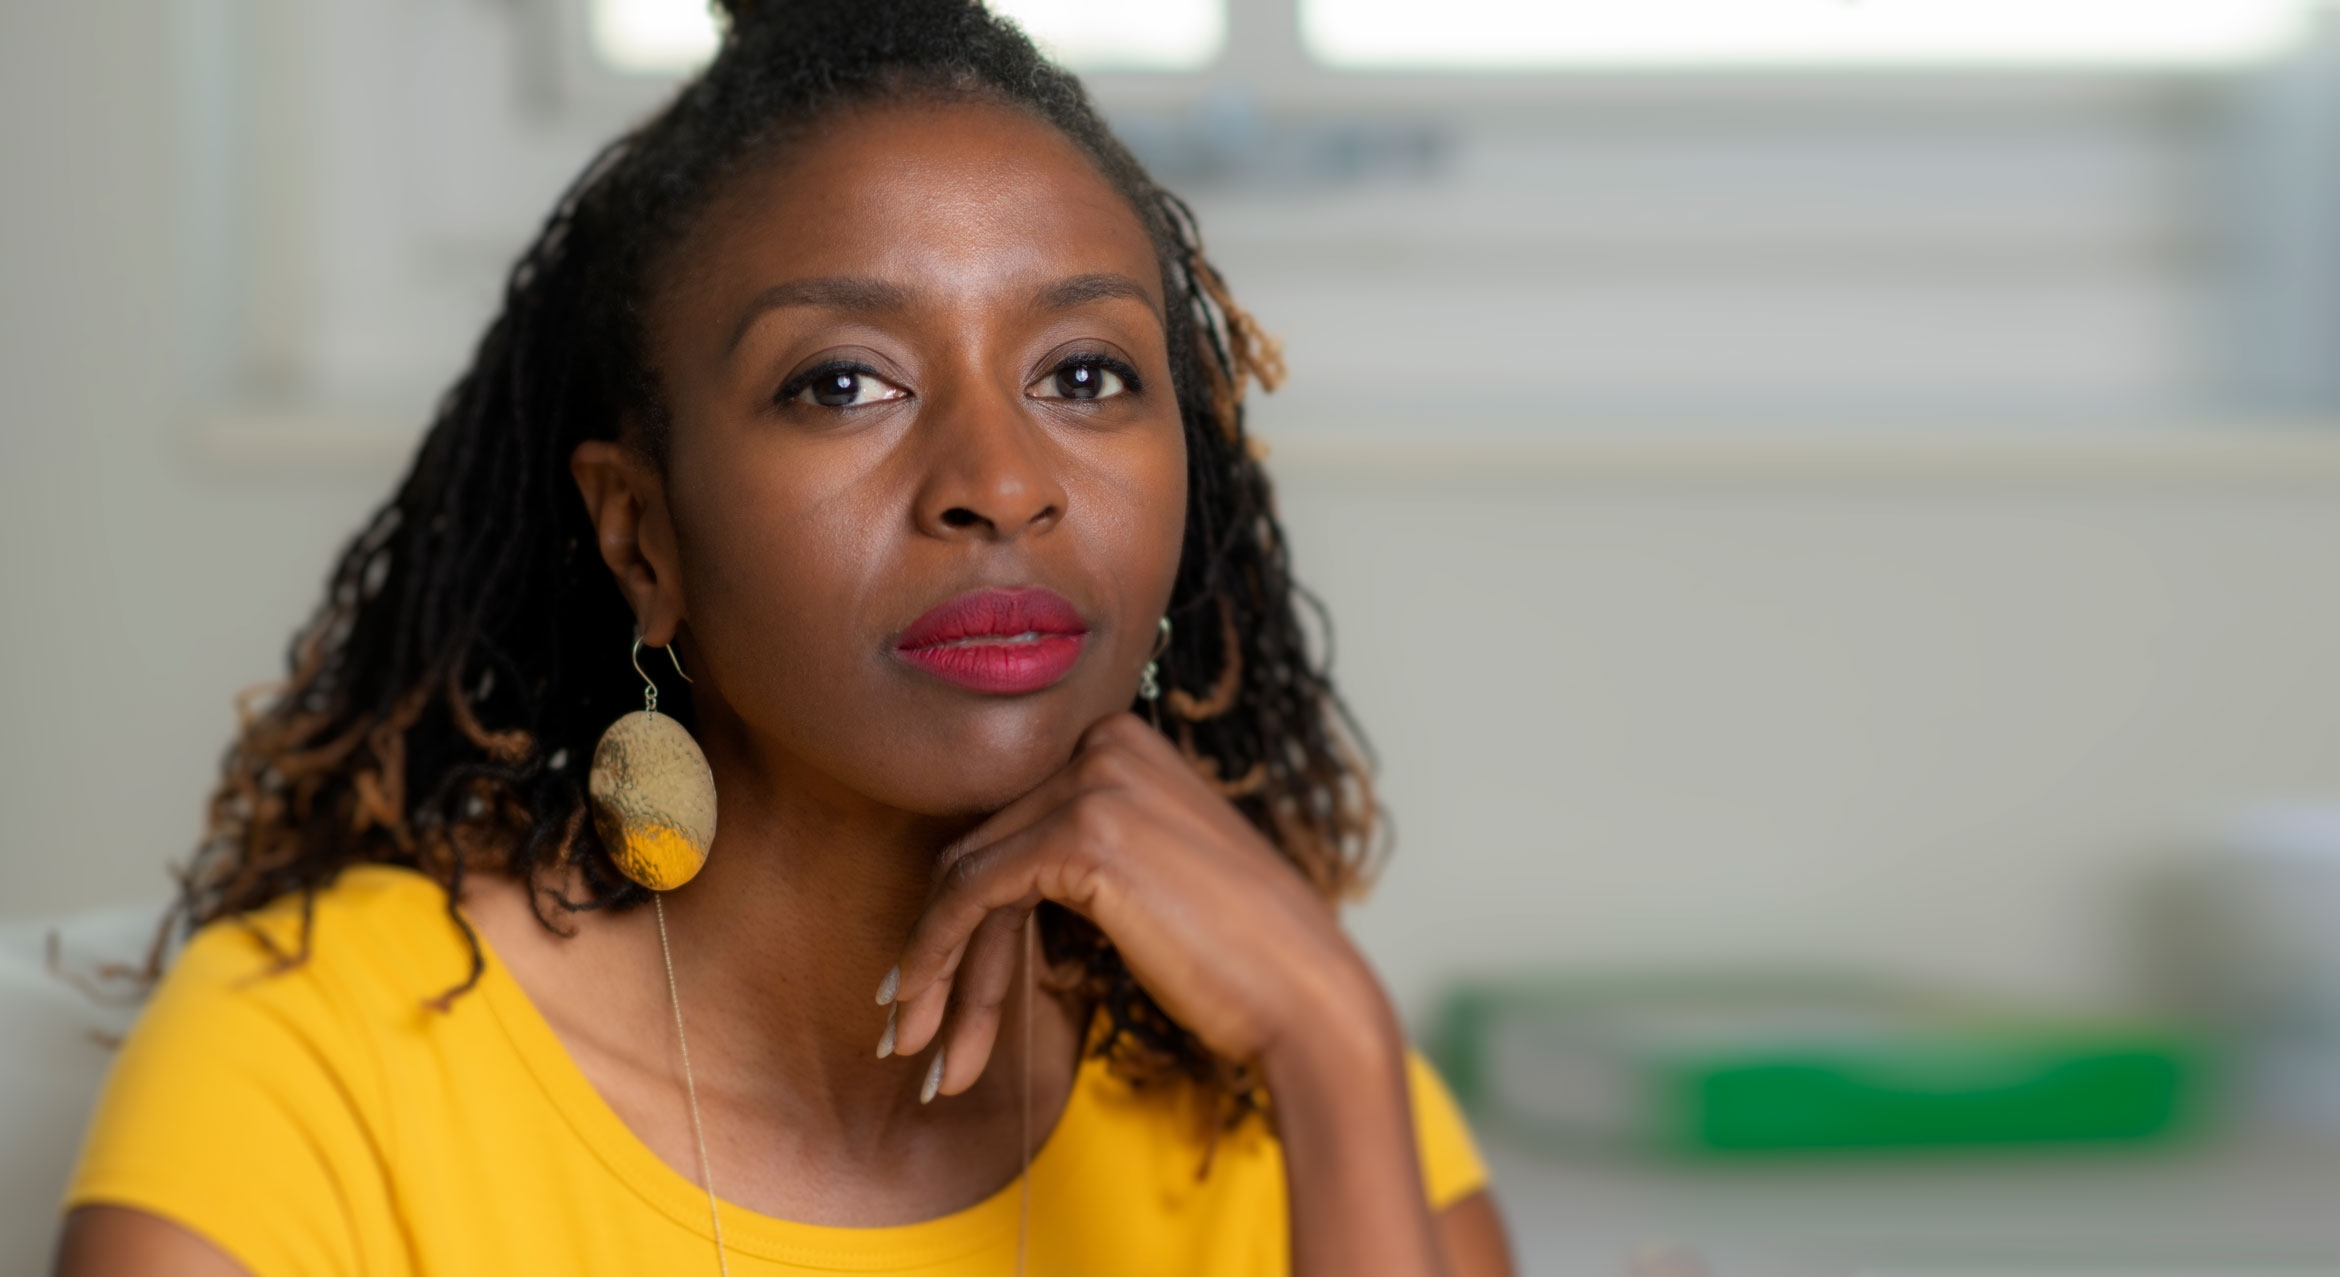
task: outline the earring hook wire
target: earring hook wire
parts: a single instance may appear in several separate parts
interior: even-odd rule
[[[644,642],[641,632],[637,628],[630,653],[630,659],[637,675],[644,680],[645,713],[657,713],[658,690],[654,680],[643,670],[639,658]],[[668,654],[678,675],[687,683],[694,682],[682,667],[675,647],[671,641],[662,647]]]
[[[638,632],[634,638],[630,658],[637,675],[647,683],[654,682],[643,669],[639,660],[639,655],[644,645],[644,640]],[[660,649],[668,653],[676,671],[687,683],[694,682],[680,664],[679,656],[671,642]]]

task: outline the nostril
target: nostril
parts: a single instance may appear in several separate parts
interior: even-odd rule
[[[983,521],[981,516],[966,507],[961,506],[951,508],[943,512],[941,519],[944,525],[956,529],[961,529],[973,526]]]

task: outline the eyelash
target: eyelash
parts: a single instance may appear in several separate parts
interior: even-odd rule
[[[775,395],[774,403],[782,405],[792,404],[808,388],[822,379],[844,373],[883,379],[884,374],[864,362],[849,360],[831,360],[802,371],[783,384]],[[1085,366],[1100,368],[1112,373],[1121,380],[1125,393],[1140,393],[1145,385],[1136,370],[1126,362],[1098,353],[1078,353],[1062,359],[1044,375],[1051,377],[1060,375],[1068,369]]]
[[[849,373],[859,376],[883,379],[885,374],[865,363],[853,360],[831,360],[802,371],[783,384],[775,395],[775,404],[790,405],[807,389],[823,378]]]
[[[1044,375],[1055,378],[1070,369],[1084,366],[1099,368],[1112,373],[1121,380],[1124,393],[1135,394],[1143,391],[1143,383],[1135,369],[1125,362],[1100,353],[1084,352],[1071,355],[1061,360]]]

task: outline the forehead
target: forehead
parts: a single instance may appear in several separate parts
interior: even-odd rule
[[[1158,316],[1163,310],[1156,248],[1135,210],[1083,151],[1053,125],[1020,108],[985,100],[924,98],[844,108],[728,181],[669,260],[659,309],[761,288],[795,276],[855,276],[897,281],[923,293],[1028,293],[1034,284],[1083,273],[1117,272],[1144,283]]]

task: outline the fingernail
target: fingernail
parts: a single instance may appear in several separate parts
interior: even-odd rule
[[[892,1005],[898,992],[900,980],[900,973],[898,964],[889,969],[883,978],[876,994],[877,1005]]]
[[[929,1103],[937,1094],[943,1073],[945,1058],[944,1049],[938,1045],[922,1086],[920,1100],[922,1104]]]
[[[888,1058],[895,1050],[897,1027],[898,1007],[889,1007],[888,1017],[876,1050],[877,1059]]]

